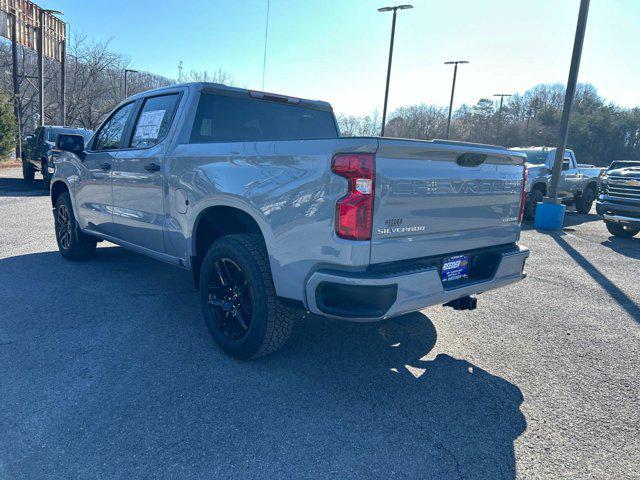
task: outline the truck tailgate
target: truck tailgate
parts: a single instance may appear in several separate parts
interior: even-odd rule
[[[371,249],[371,264],[465,251],[489,246],[511,243],[518,240],[520,231],[519,218],[525,156],[502,148],[454,142],[380,139],[376,157],[375,195]]]

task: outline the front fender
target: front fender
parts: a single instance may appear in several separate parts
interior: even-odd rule
[[[62,152],[54,158],[49,157],[49,161],[53,163],[55,170],[51,179],[51,192],[54,193],[54,184],[61,182],[65,184],[70,194],[76,219],[78,214],[75,203],[75,187],[80,177],[80,172],[79,159],[73,154],[69,152]],[[52,198],[52,206],[53,204],[53,196]]]

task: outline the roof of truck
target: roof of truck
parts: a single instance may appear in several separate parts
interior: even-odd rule
[[[177,88],[184,87],[200,91],[205,90],[214,92],[217,91],[228,94],[232,94],[266,100],[279,101],[293,105],[302,105],[316,109],[332,111],[332,107],[328,102],[317,100],[305,99],[288,95],[249,89],[239,88],[211,82],[188,82],[184,83],[176,84],[145,91],[128,97],[128,99],[135,99],[155,93]]]
[[[521,151],[555,151],[557,147],[539,146],[529,146],[527,147],[511,147],[510,150]],[[569,148],[565,148],[565,151],[573,152],[573,150]]]

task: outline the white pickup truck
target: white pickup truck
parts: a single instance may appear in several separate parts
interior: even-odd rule
[[[602,169],[592,166],[579,165],[572,150],[566,148],[558,189],[558,194],[564,204],[575,205],[577,212],[587,214],[591,209],[596,197],[598,189],[598,178]],[[541,201],[547,193],[551,178],[553,164],[555,160],[556,149],[547,147],[515,147],[511,149],[526,154],[528,174],[526,185],[526,198],[524,212],[524,220],[534,220],[537,203]]]

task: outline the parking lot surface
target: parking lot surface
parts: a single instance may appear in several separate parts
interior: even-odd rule
[[[283,351],[258,361],[240,362],[226,357],[213,343],[203,321],[190,273],[108,244],[101,244],[94,259],[79,263],[66,262],[57,252],[50,203],[39,182],[24,184],[17,169],[0,169],[0,478],[439,478],[640,478],[640,238],[624,240],[611,237],[597,216],[568,213],[564,232],[540,233],[526,225],[521,241],[532,249],[524,282],[478,296],[478,310],[463,313],[439,307],[378,324],[351,324],[310,317],[299,323]]]

